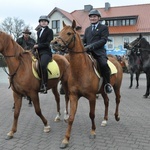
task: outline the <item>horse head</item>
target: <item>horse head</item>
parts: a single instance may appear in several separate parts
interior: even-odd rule
[[[76,23],[74,19],[71,26],[70,25],[66,25],[64,21],[63,22],[63,29],[59,32],[59,36],[55,38],[55,39],[51,41],[52,48],[57,51],[73,51],[73,50],[77,44],[76,43],[76,42],[80,43],[78,45],[81,45],[79,46],[83,45],[84,44],[81,44],[82,43],[79,35],[76,31],[75,29],[76,25]],[[83,49],[85,48],[82,46],[82,50]],[[81,51],[81,48],[80,49]]]

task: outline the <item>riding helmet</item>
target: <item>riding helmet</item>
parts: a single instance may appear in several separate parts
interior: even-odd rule
[[[89,12],[89,17],[92,15],[98,15],[96,16],[101,17],[101,14],[98,10],[94,9]]]
[[[49,20],[48,16],[40,16],[39,21],[40,22],[42,20],[44,20],[48,22],[49,24]]]

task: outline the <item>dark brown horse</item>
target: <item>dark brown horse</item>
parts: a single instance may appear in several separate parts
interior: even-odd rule
[[[102,85],[100,89],[99,84],[101,80],[94,72],[93,65],[93,63],[86,52],[83,45],[79,34],[75,31],[76,23],[77,22],[73,21],[72,26],[67,26],[63,21],[63,28],[60,32],[58,37],[54,39],[51,43],[54,49],[57,50],[61,50],[63,51],[67,49],[69,54],[70,69],[70,73],[68,79],[68,86],[70,105],[70,113],[68,121],[68,125],[65,136],[61,144],[60,148],[64,148],[68,145],[70,137],[72,125],[74,120],[77,109],[78,103],[79,98],[83,96],[89,100],[90,110],[89,116],[91,120],[92,124],[92,128],[90,134],[90,138],[94,138],[96,134],[95,130],[96,128],[94,118],[95,120],[95,114],[96,94],[100,92],[104,100],[105,108],[104,120],[101,125],[106,125],[108,118],[108,113],[109,99],[107,95],[104,91],[104,85]],[[119,106],[121,94],[120,96],[120,90],[122,79],[123,71],[122,73],[122,68],[118,61],[115,59],[109,56],[109,60],[115,65],[117,69],[117,73],[111,75],[111,83],[114,89],[114,90],[116,97],[116,103],[115,118],[118,122],[120,118],[119,115]]]
[[[8,67],[10,80],[10,84],[13,91],[13,95],[15,104],[14,117],[13,124],[11,129],[7,135],[7,139],[8,139],[12,138],[14,134],[17,130],[18,118],[20,113],[22,102],[22,98],[25,94],[26,95],[30,97],[33,103],[35,110],[36,114],[40,117],[43,122],[44,126],[44,132],[48,132],[50,131],[50,127],[47,120],[46,119],[43,115],[40,108],[39,97],[38,93],[39,91],[40,84],[40,80],[35,77],[32,72],[32,57],[33,55],[29,52],[27,52],[20,46],[7,34],[3,32],[0,32],[0,52],[4,57]],[[54,94],[57,105],[57,112],[58,114],[55,119],[56,121],[59,119],[60,113],[60,98],[59,94],[57,90],[57,86],[60,80],[61,80],[62,84],[63,84],[64,90],[67,90],[66,83],[67,79],[67,75],[69,63],[65,57],[57,54],[53,55],[53,59],[58,65],[58,67],[60,71],[60,76],[56,78],[50,79],[48,81],[48,89],[52,89],[53,94]],[[66,93],[65,98],[66,96],[66,102],[68,102],[68,97]],[[69,106],[66,106],[66,109],[68,112],[67,107]]]
[[[138,65],[139,72],[142,71],[146,74],[146,91],[144,95],[142,96],[145,98],[147,98],[150,94],[150,44],[140,33],[139,37],[134,40],[130,43],[125,43],[124,46],[125,47],[129,50],[131,51],[132,55],[135,55],[136,53],[136,57],[139,57],[135,59],[139,60],[138,61]],[[140,60],[140,64],[139,62]]]

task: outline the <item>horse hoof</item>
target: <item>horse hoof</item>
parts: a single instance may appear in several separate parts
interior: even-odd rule
[[[13,138],[13,136],[7,136],[5,139],[5,140],[9,140]]]
[[[32,104],[28,104],[28,107],[32,107]]]
[[[105,127],[107,125],[107,121],[105,120],[103,120],[101,124],[101,126]]]
[[[50,132],[51,129],[50,126],[45,126],[44,129],[45,134],[46,133]]]
[[[120,119],[120,117],[118,116],[114,118],[117,120],[115,121],[119,121]]]
[[[69,146],[67,145],[69,144],[63,143],[61,143],[60,148],[60,149],[64,149]]]
[[[142,96],[145,98],[147,98],[149,96],[145,94],[145,95]]]
[[[54,120],[54,122],[59,122],[60,120],[61,119],[56,117]]]

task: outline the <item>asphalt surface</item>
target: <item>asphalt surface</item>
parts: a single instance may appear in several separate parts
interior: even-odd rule
[[[96,116],[95,120],[96,124],[96,139],[89,139],[89,135],[91,127],[91,122],[89,116],[89,106],[88,102],[84,97],[79,100],[78,108],[74,122],[73,126],[69,145],[65,150],[150,150],[150,98],[145,99],[142,97],[145,93],[146,83],[145,74],[141,74],[139,84],[140,84],[139,89],[135,89],[135,80],[134,83],[134,87],[131,89],[128,88],[129,84],[129,74],[124,74],[123,79],[121,90],[121,97],[122,95],[120,106],[120,121],[116,122],[114,117],[115,107],[115,98],[114,93],[109,95],[110,100],[109,111],[109,118],[107,127],[102,127],[101,123],[103,119],[104,111],[104,105],[101,96],[97,99],[96,110]],[[23,99],[23,103],[18,123],[18,131],[14,134],[14,138],[10,140],[5,140],[7,134],[11,128],[13,119],[13,110],[12,112],[13,100],[12,93],[11,89],[8,89],[9,86],[7,74],[0,68],[0,150],[58,150],[65,133],[67,125],[63,120],[63,115],[65,103],[64,96],[61,96],[61,112],[62,114],[60,122],[53,122],[56,115],[56,104],[52,93],[50,90],[47,95],[40,94],[40,98],[41,108],[42,112],[47,119],[51,128],[51,132],[47,133],[43,132],[44,125],[38,116],[34,113],[34,107],[28,107],[28,101],[25,99]]]

